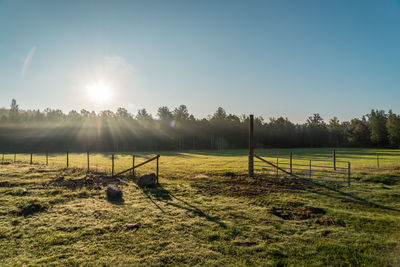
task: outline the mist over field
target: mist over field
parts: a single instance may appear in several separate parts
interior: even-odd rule
[[[73,110],[66,115],[60,110],[47,109],[43,111],[37,110],[20,110],[18,105],[13,99],[10,109],[0,109],[0,146],[4,151],[13,152],[42,152],[46,151],[59,152],[68,150],[73,151],[144,151],[198,149],[239,149],[247,147],[248,123],[249,119],[248,115],[237,116],[233,114],[229,114],[221,107],[207,118],[194,118],[184,104],[172,110],[165,106],[159,108],[156,115],[149,114],[145,109],[140,109],[136,115],[128,113],[126,109],[120,108],[115,112],[108,110],[97,113],[87,111],[83,109],[79,112]],[[260,116],[255,118],[255,144],[257,148],[280,147],[384,147],[400,148],[400,116],[391,111],[373,110],[364,117],[341,122],[335,117],[326,122],[318,113],[311,116],[302,124],[294,124],[284,117],[265,119]]]

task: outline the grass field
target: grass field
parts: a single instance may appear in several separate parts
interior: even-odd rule
[[[51,155],[49,166],[27,164],[23,163],[0,165],[0,265],[95,265],[118,266],[141,265],[202,265],[330,266],[334,265],[373,266],[400,266],[400,171],[399,162],[400,150],[337,149],[338,159],[351,161],[354,168],[351,187],[323,184],[314,184],[287,179],[261,178],[254,179],[246,177],[247,167],[246,151],[197,151],[160,153],[160,186],[153,188],[139,188],[133,179],[126,177],[120,186],[123,191],[123,201],[107,201],[104,187],[79,187],[57,186],[52,182],[61,177],[65,180],[87,177],[84,170],[74,168],[64,169],[65,155]],[[256,152],[263,156],[285,155],[291,150],[296,158],[330,159],[331,149],[282,149],[278,150],[263,150]],[[91,159],[92,171],[111,168],[110,155],[92,154]],[[117,155],[116,169],[120,170],[131,166],[131,155]],[[86,154],[71,154],[70,165],[84,168],[86,164]],[[154,171],[154,161],[137,171],[141,174]],[[377,151],[383,162],[380,169],[373,168]],[[126,223],[141,223],[139,230],[126,230]],[[136,162],[140,164],[150,153],[138,154]],[[17,160],[29,161],[29,155],[18,155]],[[34,162],[44,162],[44,156],[34,156]],[[6,155],[6,160],[12,160],[13,155]],[[85,179],[90,179],[96,174],[91,174]]]
[[[160,176],[168,175],[173,178],[181,178],[194,173],[224,172],[228,169],[231,171],[243,174],[247,173],[247,158],[248,152],[245,150],[225,150],[221,151],[209,150],[202,151],[168,152],[156,152],[162,156],[160,162]],[[336,155],[339,167],[341,165],[340,161],[351,162],[353,169],[377,168],[377,153],[379,157],[380,168],[390,168],[400,164],[400,149],[366,149],[344,148],[336,148]],[[319,160],[326,160],[332,164],[332,148],[316,148],[314,149],[262,149],[256,150],[257,154],[264,157],[276,158],[278,155],[281,159],[288,158],[290,152],[293,152],[294,163],[307,163],[308,159]],[[132,167],[132,154],[135,154],[135,165],[156,154],[151,152],[143,153],[131,152],[133,153],[115,153],[115,171],[118,172],[126,169]],[[102,171],[111,172],[111,157],[112,153],[90,153],[90,168],[96,171]],[[86,153],[69,153],[69,167],[87,168],[87,157]],[[62,166],[66,166],[66,154],[49,154],[49,165]],[[33,154],[33,162],[39,164],[45,164],[46,160],[45,154]],[[18,162],[30,163],[30,154],[17,154],[16,158]],[[139,171],[148,172],[155,169],[155,163],[141,167]],[[4,157],[6,161],[14,161],[14,154],[5,154]]]

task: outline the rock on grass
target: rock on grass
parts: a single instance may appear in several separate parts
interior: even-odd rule
[[[106,192],[109,199],[113,199],[115,200],[122,199],[122,191],[118,186],[114,185],[109,185],[107,188]]]
[[[140,187],[145,186],[155,186],[156,184],[157,176],[153,173],[145,175],[144,175],[140,177],[137,183]]]

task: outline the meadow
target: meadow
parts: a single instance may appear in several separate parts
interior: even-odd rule
[[[247,168],[248,150],[201,150],[178,152],[167,151],[163,152],[99,153],[90,153],[90,168],[94,171],[101,171],[111,173],[111,155],[115,154],[115,173],[124,170],[132,166],[132,155],[135,155],[135,165],[140,163],[157,154],[161,154],[160,163],[160,175],[175,178],[181,178],[191,174],[191,172],[196,174],[203,173],[221,173],[227,170],[243,174],[247,173]],[[353,168],[358,169],[373,168],[377,168],[377,155],[379,156],[379,168],[390,168],[400,164],[400,149],[336,148],[336,158],[339,166],[343,162],[351,162]],[[285,149],[257,149],[255,153],[272,161],[278,157],[282,160],[288,159],[290,151],[293,153],[293,158],[295,163],[307,163],[309,159],[316,160],[322,160],[328,162],[333,162],[333,148],[290,148]],[[69,153],[69,166],[83,169],[87,168],[87,153]],[[50,166],[66,166],[66,153],[50,153],[48,157],[48,162]],[[43,153],[34,153],[33,158],[33,164],[46,164],[46,155]],[[22,163],[30,163],[30,154],[18,154],[16,156],[16,161]],[[155,170],[154,163],[141,167],[139,171],[147,172]],[[13,162],[14,158],[14,153],[4,153],[4,161]],[[334,163],[324,163],[329,165]]]
[[[141,188],[136,185],[136,178],[128,175],[120,180],[119,185],[123,192],[123,201],[108,201],[103,186],[92,187],[84,185],[77,187],[64,186],[54,183],[61,178],[65,181],[107,176],[102,171],[111,171],[111,154],[90,154],[91,174],[86,173],[86,153],[70,153],[70,168],[65,168],[65,154],[49,154],[49,166],[44,166],[46,156],[34,154],[33,165],[29,165],[30,155],[17,154],[17,164],[0,164],[0,265],[8,266],[21,265],[88,265],[120,266],[145,265],[149,266],[170,265],[324,266],[398,266],[400,262],[400,150],[372,149],[343,149],[337,149],[338,160],[350,161],[353,167],[351,187],[326,183],[309,183],[297,180],[258,176],[254,178],[247,177],[247,150],[160,152],[160,185],[153,188]],[[322,159],[331,160],[332,149],[268,149],[255,151],[260,156],[283,157],[292,151],[295,160]],[[116,154],[115,166],[117,171],[130,167],[132,163],[132,153]],[[151,162],[137,170],[136,176],[155,171],[155,162]],[[140,163],[155,153],[135,153],[135,163]],[[141,223],[138,231],[125,229],[127,223]],[[380,153],[380,169],[376,168],[376,153]],[[13,154],[5,154],[5,162],[12,162]]]

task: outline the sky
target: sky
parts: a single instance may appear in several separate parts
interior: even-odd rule
[[[259,1],[214,0],[110,1],[38,1],[0,0],[0,107],[8,107],[14,97],[22,109],[60,109],[64,111],[87,109],[96,111],[123,107],[135,115],[141,107],[155,115],[159,106],[167,106],[172,109],[184,103],[195,117],[206,117],[221,106],[230,114],[253,114],[266,118],[284,116],[295,122],[304,122],[308,116],[318,112],[327,121],[334,116],[344,121],[367,114],[372,109],[382,109],[400,113],[400,0],[356,1],[267,0]]]

